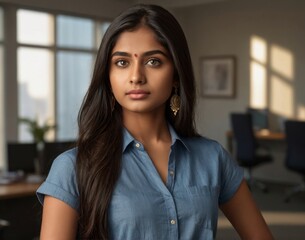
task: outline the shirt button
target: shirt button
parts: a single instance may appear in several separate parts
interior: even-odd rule
[[[141,146],[139,145],[141,144],[137,143],[134,145],[138,148]]]
[[[170,222],[172,225],[176,224],[176,221],[175,220],[171,220]]]
[[[169,173],[172,177],[174,175],[174,171],[172,170],[171,169]]]

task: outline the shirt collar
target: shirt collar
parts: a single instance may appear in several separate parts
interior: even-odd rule
[[[186,143],[183,138],[180,137],[176,132],[173,127],[169,124],[168,125],[172,141],[172,146],[174,146],[174,145],[177,141],[181,142],[184,147],[189,151],[189,148],[188,148]],[[126,128],[123,128],[123,153],[129,145],[133,142],[135,141],[134,137],[132,136]]]

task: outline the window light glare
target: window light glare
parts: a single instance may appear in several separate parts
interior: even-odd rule
[[[286,81],[279,77],[272,75],[274,76],[271,76],[271,111],[281,116],[288,117],[288,118],[293,117],[294,96],[294,93],[291,85]]]
[[[272,45],[274,46],[271,46],[271,66],[272,70],[281,75],[287,79],[292,81],[294,77],[294,58],[292,52],[282,47],[276,45]]]
[[[34,44],[48,46],[52,45],[54,42],[54,18],[51,14],[40,12],[29,10],[19,9],[17,12],[17,42],[25,44]]]
[[[251,39],[251,45],[250,47],[251,51],[251,55],[252,59],[257,61],[261,63],[266,63],[267,61],[267,44],[265,40],[257,36],[253,36]]]
[[[250,106],[256,108],[263,108],[267,107],[267,87],[266,70],[263,66],[253,61],[252,62],[250,66],[250,75],[251,73],[250,82]]]

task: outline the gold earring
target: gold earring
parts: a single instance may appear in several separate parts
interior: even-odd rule
[[[180,96],[178,94],[178,88],[179,87],[175,86],[175,92],[172,96],[170,100],[170,107],[174,115],[175,117],[180,109]]]

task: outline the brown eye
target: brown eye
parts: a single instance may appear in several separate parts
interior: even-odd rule
[[[124,60],[119,60],[115,62],[115,66],[116,65],[119,67],[123,67],[123,68],[127,66],[128,66],[128,62]]]
[[[161,65],[161,61],[159,59],[153,58],[151,59],[149,59],[146,63],[146,65],[149,65],[153,67],[156,67]]]

